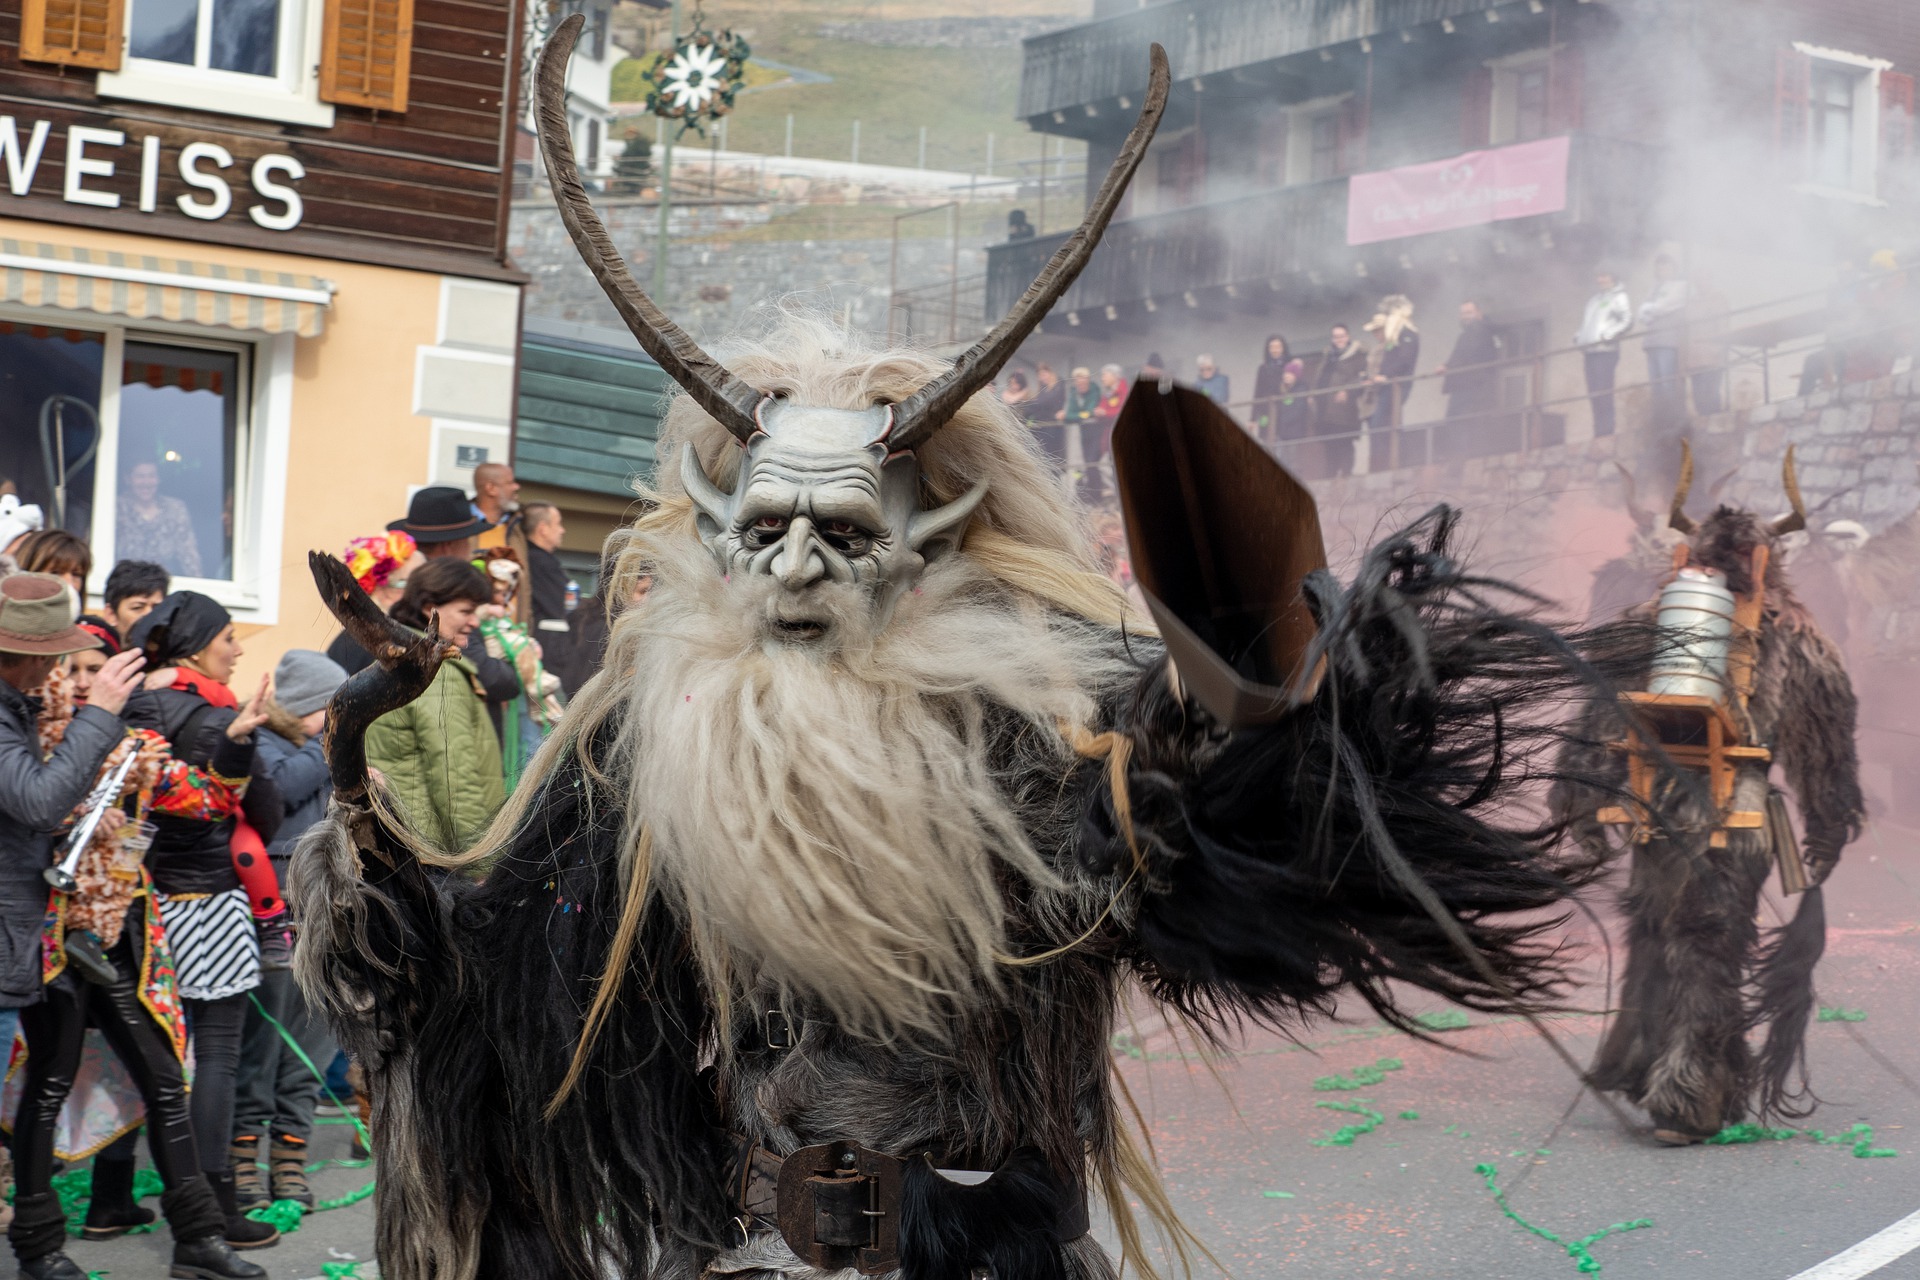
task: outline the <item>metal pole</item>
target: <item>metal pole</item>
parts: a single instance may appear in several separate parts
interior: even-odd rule
[[[1041,156],[1038,170],[1039,184],[1036,235],[1044,235],[1046,223],[1046,198],[1047,180],[1045,146],[1047,142],[1043,134],[1041,138]]]
[[[949,218],[951,242],[950,259],[950,272],[949,318],[947,341],[954,342],[957,336],[957,267],[959,243],[959,207],[956,203],[949,208]]]
[[[919,129],[918,160],[918,168],[922,170],[926,168],[927,135],[928,133],[927,126],[922,125]]]
[[[993,174],[995,150],[995,134],[990,131],[987,135],[985,172],[988,178],[992,178]]]
[[[892,223],[889,262],[889,282],[887,312],[887,332],[889,343],[893,341],[895,332],[894,317],[897,295],[897,274],[900,231],[900,221],[906,214],[893,216]]]
[[[791,158],[793,154],[794,118],[793,113],[788,113],[786,117],[785,132],[785,144],[784,153],[786,158]]]
[[[670,240],[671,193],[674,129],[662,126],[662,162],[659,186],[659,208],[658,227],[653,266],[651,294],[659,305],[666,306],[667,269]],[[671,10],[671,37],[676,46],[681,34],[681,0],[673,0]]]
[[[850,163],[858,165],[859,161],[861,121],[856,118],[852,123]]]

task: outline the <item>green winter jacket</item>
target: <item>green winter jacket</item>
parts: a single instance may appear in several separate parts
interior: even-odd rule
[[[473,843],[505,802],[501,750],[479,688],[475,667],[462,657],[445,660],[430,687],[414,703],[376,719],[366,735],[367,762],[384,774],[390,790],[416,834],[448,851],[464,850]]]

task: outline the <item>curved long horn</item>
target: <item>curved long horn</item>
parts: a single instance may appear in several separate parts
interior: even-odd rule
[[[1615,465],[1622,477],[1623,495],[1624,506],[1641,534],[1649,534],[1653,531],[1654,516],[1638,504],[1636,482],[1632,472],[1616,460]]]
[[[1684,508],[1692,485],[1694,474],[1694,462],[1690,442],[1683,440],[1681,468],[1669,514],[1669,527],[1684,535],[1689,535],[1696,531],[1697,525],[1685,513]]]
[[[1803,530],[1807,527],[1807,510],[1797,480],[1794,447],[1789,444],[1783,464],[1783,484],[1791,505],[1791,513],[1774,521],[1769,527],[1770,533],[1775,537]]]
[[[897,453],[914,449],[945,424],[970,396],[992,380],[1020,345],[1070,287],[1090,259],[1142,159],[1164,112],[1170,85],[1170,70],[1164,49],[1157,42],[1151,46],[1149,88],[1139,116],[1077,230],[1059,248],[1005,318],[987,336],[963,353],[949,371],[896,405],[895,428],[888,441]]]
[[[539,58],[535,92],[540,146],[561,218],[582,257],[615,308],[643,348],[707,412],[744,445],[758,430],[753,411],[764,397],[708,355],[639,288],[598,217],[581,182],[572,149],[565,106],[567,65],[586,17],[577,12],[556,27]]]

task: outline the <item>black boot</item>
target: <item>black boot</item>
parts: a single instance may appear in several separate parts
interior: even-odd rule
[[[82,1234],[84,1239],[97,1241],[116,1238],[136,1227],[151,1225],[157,1217],[154,1211],[140,1207],[134,1197],[135,1161],[131,1159],[107,1159],[103,1157],[95,1159],[92,1169],[90,1197]]]
[[[216,1235],[193,1240],[176,1241],[169,1276],[181,1280],[261,1280],[268,1275],[266,1270],[239,1257],[224,1239]]]
[[[56,1194],[49,1192],[16,1197],[14,1218],[7,1228],[8,1239],[23,1272],[37,1280],[85,1280],[85,1272],[78,1269],[61,1251],[66,1239],[65,1216]]]
[[[278,1243],[280,1232],[270,1224],[256,1221],[245,1216],[238,1207],[233,1172],[229,1170],[204,1175],[213,1190],[224,1217],[224,1242],[233,1248],[245,1250],[269,1247]]]
[[[20,1275],[28,1280],[88,1280],[88,1273],[71,1260],[62,1250],[30,1261],[19,1262]]]

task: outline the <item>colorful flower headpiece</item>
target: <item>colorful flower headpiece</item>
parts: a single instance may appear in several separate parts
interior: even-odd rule
[[[396,530],[380,534],[356,538],[350,541],[343,557],[344,563],[363,589],[370,593],[387,583],[416,553],[416,541],[407,533]]]

